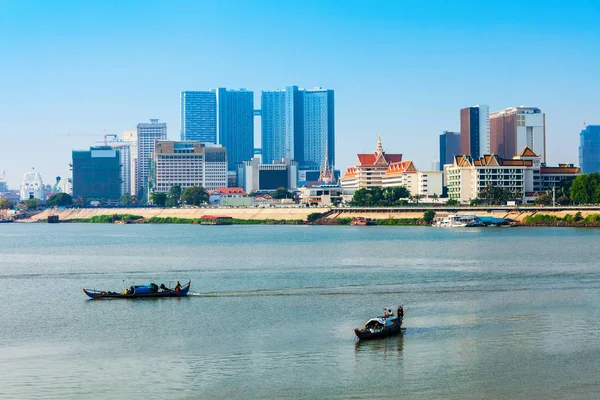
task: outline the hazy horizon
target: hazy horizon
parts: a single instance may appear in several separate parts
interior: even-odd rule
[[[365,3],[356,1],[244,2],[145,1],[89,3],[74,1],[51,2],[0,0],[0,50],[4,56],[0,68],[0,178],[4,170],[10,188],[18,189],[24,173],[35,167],[47,184],[53,184],[56,176],[68,177],[72,149],[86,149],[103,141],[104,132],[119,134],[155,117],[168,124],[168,139],[180,139],[179,96],[183,90],[207,90],[218,87],[255,91],[255,109],[260,107],[260,90],[283,89],[287,84],[310,88],[318,86],[335,90],[337,168],[343,171],[355,162],[357,152],[374,152],[379,130],[385,150],[414,161],[418,169],[427,170],[438,157],[439,133],[459,130],[459,108],[484,103],[493,111],[519,105],[538,106],[546,115],[547,163],[578,163],[579,134],[584,124],[600,124],[600,82],[597,75],[600,68],[600,5],[594,1],[525,1],[505,8],[502,3],[473,3],[467,0],[420,3],[396,2]],[[255,137],[259,138],[260,124],[255,118]],[[70,133],[98,136],[63,136]]]

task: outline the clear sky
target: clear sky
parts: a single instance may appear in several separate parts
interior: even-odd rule
[[[183,90],[205,90],[217,87],[254,89],[257,109],[261,92],[293,84],[307,88],[318,86],[335,90],[337,167],[343,170],[355,162],[356,152],[374,152],[379,129],[386,152],[400,152],[420,169],[429,169],[438,156],[438,135],[444,130],[459,130],[459,108],[484,103],[493,111],[516,105],[538,106],[546,113],[548,163],[578,162],[579,133],[584,122],[600,125],[600,0],[482,1],[460,0],[401,1],[326,1],[322,0],[282,1],[138,1],[0,0],[0,175],[6,169],[8,185],[17,189],[24,173],[35,167],[50,185],[56,176],[69,176],[71,149],[85,149],[101,140],[104,131],[120,133],[154,117],[168,123],[169,138],[179,139],[179,93]],[[67,133],[99,136],[59,136]]]

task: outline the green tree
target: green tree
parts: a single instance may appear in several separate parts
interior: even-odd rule
[[[590,174],[583,174],[576,177],[573,181],[569,191],[570,198],[572,202],[582,204],[596,203],[600,202],[600,173],[592,173]]]
[[[128,193],[123,193],[125,194],[121,195],[119,203],[122,206],[130,206],[133,204],[132,200],[132,196]]]
[[[459,201],[455,199],[451,198],[447,200],[445,204],[447,206],[456,206],[460,205]]]
[[[182,192],[181,186],[177,185],[173,185],[169,190],[167,197],[166,206],[170,207],[174,207],[179,205],[179,202],[181,198]]]
[[[34,198],[29,199],[24,201],[24,205],[26,210],[34,210],[38,208],[39,204],[39,203],[38,199]]]
[[[439,198],[438,194],[436,193],[435,192],[432,196],[432,200],[434,204],[438,202]]]
[[[477,198],[473,198],[475,199],[471,199],[470,204],[470,206],[477,206],[481,205],[481,199]]]
[[[151,199],[153,204],[159,207],[164,207],[166,203],[167,199],[167,193],[153,192],[151,194]]]
[[[556,202],[560,205],[568,205],[570,202],[569,197],[565,195],[563,193],[563,195],[557,198]]]
[[[436,215],[435,211],[431,210],[428,210],[424,212],[424,219],[427,224],[431,224],[433,221]]]
[[[551,196],[546,193],[544,193],[535,198],[534,203],[536,205],[541,205],[545,206],[552,205],[552,196]]]
[[[49,207],[64,207],[71,206],[73,203],[73,197],[66,193],[56,193],[48,198],[45,204]]]
[[[74,205],[82,208],[86,206],[86,200],[84,197],[80,196],[78,196],[74,201]]]
[[[13,202],[8,199],[4,198],[0,198],[0,209],[13,209],[14,207],[14,202]]]
[[[184,189],[182,193],[181,198],[187,205],[193,205],[198,206],[208,202],[209,196],[208,192],[202,187],[192,186],[193,187],[188,187]]]
[[[272,194],[273,199],[292,199],[294,198],[294,194],[282,187],[278,187]]]

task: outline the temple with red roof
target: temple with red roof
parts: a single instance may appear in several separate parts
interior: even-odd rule
[[[402,162],[402,154],[388,154],[384,151],[380,137],[378,135],[378,140],[375,152],[368,154],[357,154],[357,164],[348,168],[341,180],[342,187],[359,189],[364,188],[381,187],[383,178],[391,163],[395,163]]]

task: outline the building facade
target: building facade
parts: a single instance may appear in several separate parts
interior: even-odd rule
[[[183,189],[194,186],[202,187],[209,191],[221,187],[227,187],[227,158],[226,149],[220,146],[210,144],[206,145],[197,141],[178,141],[158,140],[155,144],[154,152],[152,156],[150,186],[152,191],[160,193],[167,193],[172,186],[178,185]]]
[[[412,161],[403,161],[391,163],[382,178],[382,187],[405,187],[411,195],[418,195],[427,198],[434,196],[441,196],[443,187],[443,173],[440,171],[418,171]]]
[[[155,148],[155,144],[157,140],[166,140],[167,136],[167,123],[158,123],[159,119],[151,119],[149,123],[141,123],[137,125],[137,141],[136,150],[137,154],[136,169],[136,193],[139,199],[148,197],[148,187],[150,167],[151,156]]]
[[[279,162],[275,162],[268,164],[262,164],[259,158],[254,158],[251,160],[238,163],[237,170],[237,179],[238,185],[244,189],[248,193],[260,191],[273,191],[281,187],[291,190],[296,190],[298,187],[297,181],[298,171],[298,162],[291,160],[282,160]]]
[[[445,166],[444,182],[448,189],[448,197],[466,203],[480,197],[480,193],[490,185],[493,187],[507,190],[515,199],[519,199],[524,202],[531,202],[539,195],[559,185],[562,180],[572,179],[582,172],[571,164],[560,164],[556,167],[546,167],[541,161],[541,156],[536,155],[530,148],[526,147],[520,154],[510,159],[504,159],[496,155],[485,155],[477,159],[464,155],[455,156],[453,164]]]
[[[439,151],[440,151],[439,159],[439,163],[438,170],[443,171],[444,164],[450,164],[454,161],[454,156],[461,154],[460,144],[460,132],[453,132],[445,131],[440,135]]]
[[[120,174],[121,172],[120,180],[121,178],[121,195],[126,194],[131,194],[131,167],[132,163],[131,156],[132,142],[118,141],[115,141],[107,143],[111,148],[120,150],[119,151],[121,169]]]
[[[216,90],[210,91],[185,91],[181,92],[181,141],[200,141],[204,143],[217,143],[217,103]]]
[[[464,108],[460,110],[460,150],[461,154],[467,154],[474,158],[478,158],[483,155],[490,153],[490,134],[489,111],[489,107],[485,105],[476,105],[476,106]]]
[[[121,195],[121,164],[119,150],[111,148],[110,146],[99,146],[97,147],[92,147],[87,151],[72,151],[72,158],[73,186],[73,198],[82,197],[88,200],[104,200],[110,203],[118,203]]]
[[[384,152],[381,140],[378,136],[378,140],[375,152],[370,154],[357,154],[357,164],[348,168],[341,179],[341,184],[344,189],[357,189],[377,187],[382,187],[383,183],[383,177],[391,163],[397,163],[402,161],[402,154],[388,154]]]
[[[579,162],[582,172],[586,174],[596,172],[600,172],[600,125],[587,125],[580,133]]]
[[[285,159],[290,159],[298,161],[300,170],[308,170],[319,171],[327,158],[332,170],[335,164],[335,130],[334,91],[320,88],[308,89],[300,89],[296,86],[287,86],[285,90],[263,91],[261,96],[262,158],[264,163]]]
[[[254,93],[245,89],[235,90],[228,90],[224,88],[217,88],[217,121],[218,143],[227,149],[228,171],[235,171],[237,163],[244,161],[251,160],[254,155]]]
[[[538,107],[512,107],[499,111],[490,114],[490,152],[485,154],[496,154],[502,158],[509,159],[517,155],[522,148],[528,147],[537,154],[541,156],[541,161],[546,163],[545,126],[545,115]]]
[[[38,172],[32,171],[24,174],[24,177],[21,185],[20,192],[20,200],[23,201],[31,199],[36,199],[41,202],[45,202],[46,198],[46,193],[44,184],[41,176]]]

